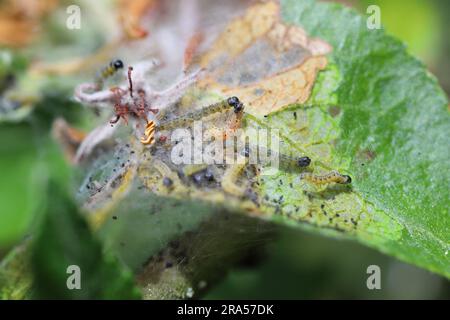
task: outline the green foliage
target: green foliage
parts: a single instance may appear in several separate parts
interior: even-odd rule
[[[431,0],[410,0],[406,2],[402,1],[378,0],[360,0],[360,7],[363,13],[369,5],[379,5],[381,12],[381,20],[388,33],[402,40],[407,44],[409,52],[419,57],[426,62],[432,63],[437,57],[441,45],[440,40],[442,28],[442,21],[439,10],[436,4],[439,1]],[[405,21],[410,21],[415,23],[405,23]]]
[[[17,75],[23,73],[26,69],[28,65],[28,61],[24,56],[9,50],[2,49],[0,52],[0,74],[1,84],[0,89],[4,89],[4,80],[7,75]]]
[[[449,210],[448,206],[450,177],[449,151],[447,137],[450,130],[450,116],[447,109],[448,102],[445,95],[438,85],[435,78],[429,74],[421,63],[407,53],[403,44],[397,40],[385,34],[383,30],[367,30],[365,18],[351,10],[335,4],[316,3],[312,1],[288,1],[283,1],[283,14],[286,21],[300,25],[313,37],[318,37],[330,43],[333,47],[331,58],[338,68],[340,81],[335,91],[338,98],[337,104],[342,110],[342,115],[330,123],[337,125],[338,131],[335,142],[334,158],[349,162],[347,170],[353,177],[352,192],[360,196],[373,213],[372,217],[379,226],[376,230],[370,230],[370,238],[356,231],[356,235],[360,240],[385,252],[443,275],[450,276],[449,249]]]
[[[52,121],[58,114],[74,119],[78,113],[76,111],[79,105],[75,103],[71,103],[63,96],[48,96],[37,104],[35,110],[20,122],[15,124],[7,122],[0,125],[0,165],[3,169],[0,184],[0,201],[2,205],[2,213],[0,217],[0,248],[7,246],[16,241],[28,231],[31,224],[39,219],[43,206],[47,200],[46,185],[49,177],[62,181],[66,181],[70,175],[69,169],[65,163],[58,147],[50,138],[50,130]]]
[[[0,184],[0,202],[2,206],[2,213],[0,217],[0,249],[7,247],[17,241],[27,232],[31,231],[30,227],[38,222],[47,198],[46,189],[47,180],[51,177],[59,181],[66,181],[69,175],[69,169],[64,162],[57,146],[50,138],[50,131],[54,119],[61,116],[70,121],[77,121],[82,110],[81,105],[70,99],[71,91],[64,88],[51,87],[42,92],[39,97],[32,97],[27,94],[21,95],[23,88],[20,80],[31,76],[25,74],[28,66],[28,60],[23,56],[14,52],[3,50],[0,54],[0,105],[0,165],[3,169]],[[32,91],[38,89],[35,82]]]
[[[52,201],[49,201],[41,230],[34,244],[32,260],[34,275],[34,285],[36,297],[41,298],[90,299],[136,299],[140,297],[139,291],[134,287],[132,273],[122,270],[117,260],[107,255],[103,255],[101,245],[92,236],[87,224],[78,213],[78,208],[74,203],[58,185],[50,184],[48,191],[52,196]],[[81,271],[81,290],[68,290],[66,283],[68,276],[66,270],[71,265],[77,265]]]
[[[0,300],[15,300],[28,299],[32,297],[32,276],[29,258],[30,254],[29,245],[29,241],[24,241],[22,244],[17,246],[9,252],[7,256],[0,262]]]

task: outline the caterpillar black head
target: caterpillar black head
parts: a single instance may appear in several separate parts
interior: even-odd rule
[[[164,186],[169,188],[170,187],[174,184],[173,183],[172,179],[171,179],[168,177],[164,177],[162,181]]]
[[[242,112],[244,108],[244,106],[236,96],[234,96],[227,99],[227,103],[234,108],[234,112],[237,113]]]
[[[310,158],[305,156],[306,157],[301,157],[297,159],[297,163],[299,167],[305,167],[309,166],[310,162],[311,164],[311,160]]]
[[[112,66],[117,70],[123,68],[124,65],[123,64],[122,60],[118,59],[119,60],[115,60],[112,62]]]
[[[344,183],[345,184],[350,184],[352,181],[351,177],[348,175],[343,175],[343,179],[344,178],[346,179]]]

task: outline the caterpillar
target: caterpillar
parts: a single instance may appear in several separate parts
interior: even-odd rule
[[[318,185],[321,185],[331,183],[346,184],[350,184],[352,181],[351,177],[347,175],[343,175],[336,171],[332,171],[324,175],[316,175],[310,172],[305,172],[300,174],[300,179],[303,179]]]
[[[102,87],[103,85],[104,80],[105,80],[115,74],[118,70],[123,68],[123,64],[122,60],[117,59],[112,61],[105,67],[101,70],[97,78],[96,82],[98,87]]]
[[[161,183],[165,188],[166,190],[169,189],[172,191],[180,192],[184,192],[186,191],[186,187],[182,184],[182,182],[176,173],[171,170],[169,166],[162,161],[158,159],[154,159],[152,163],[153,163],[154,168],[159,172],[162,177]]]
[[[243,154],[246,158],[250,157],[250,152],[262,152],[266,154],[269,159],[272,155],[278,156],[278,158],[281,164],[284,165],[292,167],[298,167],[303,168],[309,166],[311,162],[311,160],[308,156],[304,156],[298,157],[276,152],[270,149],[266,149],[262,147],[259,147],[255,150],[251,150],[249,144],[247,143],[243,152]]]
[[[307,156],[297,157],[281,153],[278,153],[280,164],[293,167],[298,167],[302,168],[307,167],[311,163],[311,159]],[[269,157],[271,156],[272,152],[269,148],[267,153]]]
[[[307,167],[311,163],[311,159],[310,158],[306,156],[300,157],[295,157],[283,154],[280,153],[279,155],[281,163],[285,163],[290,165],[294,165],[300,167]]]
[[[237,97],[231,97],[227,99],[219,102],[188,113],[178,118],[159,123],[158,129],[162,131],[174,129],[180,127],[184,127],[194,122],[212,114],[221,112],[225,111],[230,108],[233,108],[236,114],[243,112],[244,107]]]

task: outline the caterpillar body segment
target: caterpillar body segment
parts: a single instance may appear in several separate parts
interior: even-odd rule
[[[237,97],[231,97],[227,99],[219,102],[188,113],[178,118],[177,118],[159,123],[158,129],[162,131],[165,130],[171,130],[180,127],[185,127],[196,121],[215,113],[223,112],[229,109],[233,108],[235,113],[239,113],[243,111],[244,107]]]
[[[263,162],[270,159],[277,157],[279,161],[280,165],[287,167],[296,168],[294,167],[301,168],[307,167],[311,164],[311,159],[307,156],[298,156],[300,157],[289,155],[284,153],[276,152],[270,149],[267,149],[263,147],[259,146],[252,147],[247,143],[242,153],[241,154],[247,158],[249,158],[251,153],[254,153],[254,157],[255,159],[257,154],[259,157],[259,161]],[[263,159],[267,157],[269,159]]]
[[[162,177],[161,181],[161,185],[165,188],[166,191],[172,191],[177,192],[184,193],[188,190],[183,184],[176,172],[172,171],[170,167],[162,161],[158,159],[154,159],[152,163],[155,169],[159,172]]]
[[[310,172],[305,172],[300,174],[300,178],[301,180],[305,180],[317,185],[330,184],[328,183],[346,184],[350,184],[352,181],[351,177],[347,175],[343,175],[336,171],[331,171],[330,173],[323,175],[316,175]]]
[[[294,167],[298,167],[303,168],[309,166],[311,162],[310,158],[306,156],[301,157],[297,157],[280,153],[278,154],[280,161],[280,163],[289,166]]]

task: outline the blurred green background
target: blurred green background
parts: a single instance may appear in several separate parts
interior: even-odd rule
[[[302,299],[323,298],[351,298],[450,299],[450,283],[443,278],[401,262],[353,242],[331,239],[279,226],[279,236],[233,269],[223,281],[207,295],[206,299],[229,298],[245,299],[270,298]],[[45,87],[53,87],[53,92],[39,92],[40,103],[27,120],[18,122],[0,119],[0,258],[38,225],[41,213],[47,202],[52,201],[52,195],[45,192],[49,177],[61,181],[68,180],[70,174],[58,147],[50,138],[51,121],[59,115],[81,125],[86,123],[86,116],[80,113],[79,105],[71,100],[71,83],[61,84],[56,77],[46,79]],[[437,77],[444,90],[450,95],[450,26],[448,20],[450,12],[450,0],[342,0],[343,4],[354,7],[364,14],[368,5],[375,4],[381,7],[382,20],[387,32],[405,41],[411,53],[420,58]],[[20,87],[30,91],[32,96],[41,89],[33,84],[35,79],[25,74],[28,61],[39,58],[51,59],[52,55],[69,52],[70,44],[77,43],[82,52],[93,51],[101,45],[96,34],[87,37],[82,33],[73,38],[65,36],[54,22],[55,16],[49,15],[44,25],[51,33],[44,34],[34,49],[11,49],[7,47],[0,48],[0,95],[9,88],[12,74],[15,83],[21,83]],[[366,268],[370,265],[381,266],[382,278],[382,290],[368,290],[366,286]],[[0,112],[7,108],[2,96],[0,96]],[[98,25],[102,22],[88,19],[87,23]],[[55,46],[55,53],[45,50],[51,45]],[[61,111],[60,105],[67,106]]]

